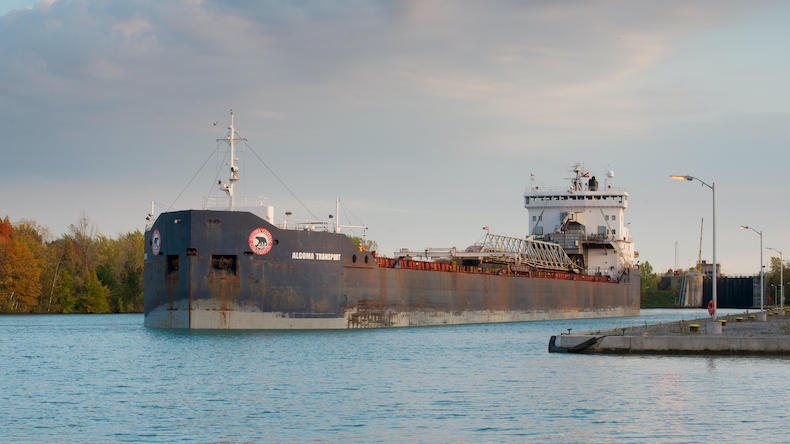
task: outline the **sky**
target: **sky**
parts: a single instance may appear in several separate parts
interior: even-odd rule
[[[39,2],[3,0],[0,4],[0,217],[34,220],[58,236],[85,213],[105,236],[143,228],[153,200],[158,211],[201,207],[205,196],[221,197],[215,181],[223,176],[222,153],[213,156],[234,109],[238,133],[249,141],[240,158],[241,178],[236,195],[267,198],[279,219],[288,210],[292,220],[326,219],[339,196],[344,205],[341,222],[368,225],[367,235],[386,254],[401,248],[465,247],[481,239],[483,225],[498,234],[525,236],[529,225],[522,197],[532,172],[544,186],[565,186],[573,164],[580,163],[600,178],[613,169],[615,185],[627,188],[630,195],[626,216],[639,257],[661,271],[674,267],[677,242],[680,268],[693,266],[698,254],[700,219],[704,218],[703,258],[710,260],[712,193],[698,183],[671,181],[669,174],[689,174],[717,184],[717,256],[725,274],[753,274],[759,271],[759,236],[738,226],[749,225],[764,231],[764,246],[790,252],[788,180],[790,129],[790,2],[668,1],[394,1],[298,2],[48,0]],[[254,150],[285,184],[285,188],[253,154]]]

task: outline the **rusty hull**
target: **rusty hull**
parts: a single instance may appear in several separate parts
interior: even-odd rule
[[[161,214],[145,238],[145,327],[209,329],[331,329],[395,327],[635,315],[639,313],[639,274],[632,271],[627,282],[617,283],[455,271],[436,271],[380,267],[371,252],[358,251],[345,235],[325,232],[282,230],[250,213],[220,211],[192,210]],[[271,250],[265,254],[254,254],[247,240],[255,228],[266,228],[274,238]],[[294,252],[340,254],[339,260],[316,260],[294,259]],[[154,256],[151,243],[153,229],[161,234],[161,251]]]

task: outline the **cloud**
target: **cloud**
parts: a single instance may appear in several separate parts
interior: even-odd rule
[[[677,23],[677,16],[692,16],[688,6],[657,8],[647,20],[634,20],[635,16],[620,12],[620,2],[561,7],[545,2],[480,4],[476,3],[413,2],[395,5],[356,2],[330,5],[269,2],[251,6],[232,2],[144,2],[137,8],[85,1],[33,14],[17,14],[2,21],[2,32],[16,35],[11,41],[24,43],[1,48],[4,58],[25,68],[5,76],[6,84],[27,84],[37,92],[74,95],[76,100],[103,99],[108,90],[116,99],[119,86],[134,100],[140,93],[170,99],[174,84],[181,98],[222,84],[226,95],[239,96],[261,91],[304,89],[336,90],[357,87],[356,99],[370,95],[372,102],[393,89],[419,99],[462,101],[499,117],[508,116],[540,123],[564,122],[568,125],[606,125],[608,111],[637,120],[638,101],[628,88],[637,87],[640,76],[672,54],[671,37],[695,28],[691,23]],[[94,84],[93,79],[115,79],[124,84]],[[592,107],[601,120],[591,122]],[[609,110],[600,110],[601,103],[611,103]],[[60,23],[56,28],[45,23]]]
[[[35,4],[35,8],[41,10],[46,11],[54,4],[56,0],[40,0]]]
[[[753,50],[750,64],[776,74],[768,80],[741,82],[736,67],[722,63],[740,56],[717,48],[715,35],[752,23],[785,33],[784,28],[769,21],[778,6],[769,2],[745,5],[739,2],[558,2],[370,1],[324,2],[154,1],[117,2],[79,0],[46,3],[0,16],[0,133],[4,134],[0,187],[17,190],[23,181],[36,181],[43,186],[2,198],[7,211],[44,204],[53,198],[41,190],[66,183],[89,202],[92,191],[111,181],[116,190],[145,190],[131,203],[135,192],[124,193],[124,202],[78,209],[70,220],[52,216],[64,228],[84,210],[124,228],[153,200],[169,202],[222,136],[209,122],[225,120],[227,109],[235,108],[240,131],[301,195],[332,203],[336,194],[368,207],[378,226],[387,226],[398,217],[402,233],[426,232],[422,219],[444,224],[465,207],[474,226],[493,223],[480,219],[504,205],[502,228],[519,234],[520,195],[529,170],[554,171],[543,177],[561,176],[568,164],[578,160],[631,172],[662,168],[661,143],[672,145],[668,152],[681,157],[681,140],[695,140],[705,153],[728,140],[752,140],[762,130],[776,147],[785,139],[781,122],[787,109],[781,95],[786,66]],[[287,201],[290,197],[252,163],[243,165],[244,185]],[[378,243],[420,248],[425,242],[454,243],[465,234],[451,227],[439,238],[411,238],[390,233]],[[387,202],[389,208],[419,208],[420,217],[405,218],[365,202]],[[186,193],[183,203],[196,207],[215,177],[206,177],[200,189]],[[736,41],[748,48],[771,48],[771,41],[751,42],[751,32]],[[750,102],[746,126],[738,107]],[[759,101],[749,95],[760,87]],[[623,180],[641,180],[626,173]],[[720,162],[730,171],[733,162]],[[696,162],[703,154],[688,155]]]
[[[151,24],[146,20],[139,17],[135,17],[126,21],[118,22],[113,25],[112,29],[121,33],[126,40],[134,36],[151,29]]]

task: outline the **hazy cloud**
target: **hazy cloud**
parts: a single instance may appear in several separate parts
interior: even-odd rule
[[[666,234],[652,235],[655,214],[675,214],[683,193],[666,200],[665,170],[680,165],[711,176],[733,177],[754,159],[737,151],[751,141],[748,152],[768,158],[788,143],[785,77],[789,70],[785,49],[787,8],[784,3],[700,2],[458,2],[454,1],[352,2],[132,1],[41,1],[33,8],[0,15],[0,129],[4,135],[1,208],[14,218],[33,217],[59,232],[85,209],[107,232],[140,227],[149,200],[170,202],[223,134],[209,122],[224,121],[227,108],[237,109],[240,131],[320,214],[330,211],[336,194],[348,197],[384,249],[462,244],[473,241],[477,225],[491,225],[508,234],[521,234],[525,220],[520,194],[532,170],[550,184],[559,185],[572,161],[583,161],[595,169],[615,168],[622,184],[634,190],[633,231],[643,258],[663,264],[674,256]],[[251,194],[265,194],[282,207],[300,211],[280,185],[262,172],[250,156],[242,167],[244,183]],[[197,206],[213,182],[213,175],[186,193],[179,206]],[[661,229],[688,230],[673,217]],[[722,212],[740,202],[722,196]],[[776,216],[759,213],[766,224]],[[749,173],[764,177],[755,165]]]

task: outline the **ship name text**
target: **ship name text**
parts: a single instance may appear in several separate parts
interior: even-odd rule
[[[292,259],[305,260],[315,260],[336,261],[340,261],[342,255],[338,253],[324,253],[302,252],[292,252]]]

